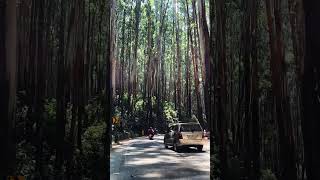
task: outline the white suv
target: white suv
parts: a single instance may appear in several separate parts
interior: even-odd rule
[[[168,148],[168,145],[173,146],[174,151],[180,152],[181,147],[195,147],[199,150],[197,151],[202,151],[204,143],[205,143],[204,139],[203,132],[201,125],[198,123],[177,123],[169,126],[166,133],[164,137],[164,143],[166,148]]]

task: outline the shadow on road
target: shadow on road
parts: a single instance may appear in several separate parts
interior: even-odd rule
[[[185,147],[181,148],[179,152],[176,153],[204,153],[207,151],[199,151],[195,148],[191,147]],[[172,149],[170,150],[174,151],[172,146],[171,148],[168,149]]]

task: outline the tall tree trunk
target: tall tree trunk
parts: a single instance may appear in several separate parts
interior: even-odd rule
[[[145,74],[145,85],[146,101],[147,120],[148,118],[147,126],[153,126],[153,123],[154,121],[152,117],[152,102],[153,90],[152,88],[154,84],[153,83],[153,79],[152,75],[154,68],[154,63],[152,53],[153,45],[153,39],[152,20],[151,15],[152,11],[151,4],[150,0],[148,0],[147,5],[147,15],[148,19],[147,26],[147,44],[148,42],[147,49],[147,62]]]
[[[245,94],[245,128],[244,149],[242,149],[246,154],[245,164],[248,171],[248,178],[254,180],[259,179],[260,169],[260,144],[259,128],[258,101],[258,89],[257,85],[258,81],[257,67],[257,49],[256,45],[257,33],[257,2],[254,0],[250,0],[246,1],[243,1],[244,13],[242,28],[243,30],[242,36],[243,48],[243,55],[242,60],[244,63],[244,74],[245,86],[243,86]]]
[[[303,143],[303,139],[301,129],[301,122],[303,118],[302,112],[301,110],[302,106],[301,95],[301,89],[302,79],[301,75],[302,65],[304,56],[305,36],[303,35],[305,26],[304,23],[303,0],[288,0],[289,13],[289,17],[291,30],[291,38],[294,57],[295,63],[295,74],[296,80],[295,85],[297,97],[296,95],[295,99],[296,105],[294,108],[299,109],[295,112],[293,112],[294,134],[295,144],[297,150],[296,155],[298,157],[305,157],[302,149]],[[296,162],[298,167],[303,166],[303,158],[298,158]],[[298,178],[304,176],[303,171],[298,171],[299,175]]]
[[[270,60],[272,81],[272,88],[274,100],[276,120],[277,120],[280,145],[280,168],[279,179],[297,179],[297,170],[295,164],[295,149],[292,126],[292,120],[290,116],[290,112],[286,86],[287,86],[286,72],[285,69],[285,62],[284,45],[282,33],[281,3],[281,1],[274,1],[272,4],[270,0],[265,0],[266,4],[267,17],[268,21],[269,33],[269,40],[271,56]]]
[[[217,52],[218,64],[218,80],[216,90],[218,98],[217,99],[218,112],[217,112],[219,136],[218,135],[219,153],[219,157],[221,165],[221,179],[225,180],[228,176],[227,175],[227,167],[228,169],[227,161],[228,163],[227,156],[227,133],[226,120],[227,122],[226,109],[226,101],[227,97],[226,90],[226,44],[225,23],[226,23],[225,12],[225,0],[217,0],[215,5],[216,9],[217,30],[216,39]]]
[[[121,114],[123,117],[124,113],[124,109],[122,101],[123,99],[124,89],[125,91],[124,82],[124,74],[125,68],[124,70],[125,58],[125,47],[126,49],[125,42],[125,37],[126,19],[126,9],[125,6],[123,12],[122,35],[122,41],[121,54],[120,59],[121,57],[121,62],[120,67],[121,65],[120,74],[121,72],[120,79],[120,89],[118,103],[121,108]]]
[[[199,80],[199,67],[198,62],[196,58],[196,55],[194,43],[192,34],[192,30],[191,23],[194,23],[195,19],[193,17],[191,22],[189,12],[189,7],[187,2],[186,1],[187,16],[188,34],[188,38],[190,42],[192,59],[193,65],[194,78],[195,90],[196,97],[197,103],[197,117],[202,124],[201,124],[203,127],[203,111],[201,103],[200,83]],[[196,35],[197,34],[194,34],[194,38]],[[196,37],[195,40],[196,42]]]
[[[319,89],[320,65],[318,55],[320,44],[320,34],[319,36],[320,28],[318,23],[320,16],[320,1],[316,0],[311,0],[307,1],[304,1],[305,19],[306,52],[303,66],[301,68],[303,69],[301,73],[302,81],[302,92],[303,114],[302,126],[304,139],[304,147],[306,158],[305,158],[307,177],[309,180],[313,180],[320,179],[320,168],[319,164],[320,158],[320,144],[318,139],[319,135],[320,121],[319,122],[320,112]]]
[[[56,128],[57,136],[56,148],[56,153],[55,172],[56,180],[58,180],[62,178],[62,166],[64,159],[63,155],[65,145],[64,140],[65,135],[66,113],[66,102],[65,98],[66,94],[65,89],[65,53],[65,17],[66,2],[62,0],[61,0],[60,5],[61,7],[59,23],[59,31],[58,36],[59,42],[59,46],[57,54],[58,55],[57,60],[57,81],[56,98],[57,102],[56,107],[57,110],[56,115]]]
[[[205,98],[205,107],[207,119],[207,123],[210,125],[212,120],[213,120],[211,111],[212,111],[213,103],[211,97],[212,99],[213,91],[213,81],[212,77],[213,64],[212,51],[210,43],[210,39],[208,26],[206,18],[205,3],[205,1],[198,0],[199,18],[200,39],[202,53],[201,52],[202,58],[201,58],[204,62],[205,72],[205,76],[203,76],[204,82],[204,96],[208,98]],[[202,122],[203,126],[206,123]]]
[[[16,59],[17,47],[16,43],[17,37],[17,30],[16,1],[14,0],[9,1],[1,0],[0,3],[0,100],[0,118],[1,116],[0,125],[0,141],[2,148],[2,153],[0,153],[0,176],[14,175],[16,167],[15,129],[16,89],[17,84],[16,81]]]
[[[259,80],[258,73],[258,59],[257,38],[258,34],[257,29],[257,23],[259,2],[254,0],[250,0],[250,5],[252,10],[250,14],[251,14],[251,32],[250,34],[252,38],[251,45],[252,50],[251,54],[252,58],[252,66],[251,89],[252,95],[251,93],[250,112],[250,118],[252,125],[252,130],[251,128],[252,134],[251,138],[252,146],[252,163],[253,161],[252,174],[251,179],[259,179],[260,177],[260,149],[261,145],[260,144],[261,140],[260,135],[260,128],[259,105],[259,88],[258,84]]]
[[[115,10],[115,4],[114,0],[111,0],[106,2],[106,20],[107,24],[106,29],[106,38],[107,36],[106,43],[107,41],[106,50],[106,69],[105,100],[105,106],[104,113],[106,125],[105,137],[104,146],[104,160],[109,163],[110,153],[110,146],[112,142],[111,134],[112,130],[112,125],[111,121],[112,113],[112,76],[111,72],[112,66],[112,42],[113,33],[112,28],[113,14]],[[110,168],[106,168],[105,173],[105,180],[110,174]]]
[[[175,30],[176,36],[175,34],[176,42],[176,52],[177,70],[177,75],[176,92],[178,114],[178,117],[181,117],[182,110],[181,107],[181,95],[182,91],[181,90],[181,86],[182,82],[181,81],[182,77],[181,70],[181,57],[180,40],[180,28],[178,11],[178,7],[177,0],[174,0],[174,11],[175,13],[174,17],[175,21],[175,25],[176,31]]]
[[[130,83],[132,87],[131,91],[128,93],[129,97],[129,110],[127,111],[131,112],[134,105],[134,103],[130,101],[134,101],[136,93],[137,85],[137,80],[136,82],[137,76],[137,61],[138,61],[137,57],[139,41],[139,31],[141,11],[141,0],[137,0],[135,10],[135,18],[134,41],[133,58],[132,71],[132,75],[128,78],[130,78]],[[133,95],[133,97],[130,96]],[[132,100],[130,99],[133,98]]]
[[[39,1],[39,2],[35,4],[37,9],[37,18],[38,22],[37,36],[36,41],[37,39],[36,70],[36,87],[34,113],[35,113],[36,127],[37,144],[37,148],[36,153],[37,151],[36,162],[36,171],[39,173],[40,177],[44,177],[43,166],[43,114],[44,110],[45,86],[45,73],[43,69],[41,68],[45,67],[45,63],[46,64],[44,55],[43,51],[45,39],[44,41],[44,34],[42,30],[43,30],[44,26],[44,3],[43,1]]]
[[[185,101],[187,105],[186,108],[187,115],[190,119],[192,114],[191,90],[191,73],[190,68],[191,64],[191,60],[189,56],[190,38],[190,32],[188,29],[187,36],[187,46],[185,56],[185,62],[186,60],[185,67],[185,74],[186,78],[185,91]]]
[[[129,27],[127,28],[129,29],[127,45],[128,53],[127,51],[128,67],[128,71],[127,84],[128,100],[127,107],[128,111],[127,112],[129,116],[131,112],[131,102],[132,86],[131,78],[132,74],[132,66],[131,49],[132,49],[131,46],[132,36],[132,32],[131,28],[133,27],[133,22],[131,22]],[[131,21],[133,21],[133,17],[131,17]]]

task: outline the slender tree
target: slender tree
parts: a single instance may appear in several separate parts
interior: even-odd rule
[[[206,16],[205,1],[198,0],[199,18],[200,39],[201,47],[201,58],[204,62],[205,72],[203,76],[204,86],[204,91],[205,97],[211,97],[213,94],[213,81],[212,77],[213,63],[210,41],[209,30],[206,18]],[[205,98],[205,106],[207,119],[209,124],[212,123],[212,117],[211,110],[213,106],[211,98]],[[204,125],[204,121],[200,124]]]
[[[56,132],[59,132],[57,138],[56,144],[57,144],[55,168],[56,170],[56,179],[60,179],[62,175],[62,166],[64,159],[63,161],[64,144],[66,117],[66,109],[65,111],[66,106],[65,95],[66,97],[65,87],[65,83],[66,83],[64,75],[65,75],[65,55],[64,57],[65,51],[65,16],[66,2],[62,0],[61,2],[60,0],[60,5],[61,11],[60,9],[59,28],[59,32],[58,36],[59,42],[58,54],[57,73],[57,81],[56,98],[57,102],[56,107],[57,111],[56,114]]]
[[[105,93],[105,110],[104,108],[105,115],[104,113],[105,119],[106,125],[107,125],[105,133],[104,150],[104,158],[106,162],[108,161],[109,163],[110,153],[110,148],[109,148],[112,142],[111,134],[112,130],[112,124],[111,120],[112,114],[112,84],[111,80],[112,58],[112,42],[113,33],[112,28],[113,16],[115,5],[114,1],[112,0],[111,1],[107,1],[106,8],[106,20],[107,24],[106,29],[106,38],[107,36],[106,43],[107,43],[106,48],[106,72]],[[105,178],[107,178],[110,174],[110,168],[106,168]]]
[[[181,96],[182,91],[181,90],[182,80],[181,67],[181,59],[180,36],[180,28],[179,19],[178,8],[178,4],[176,0],[174,0],[173,3],[175,15],[174,14],[175,24],[175,28],[176,37],[175,35],[176,41],[176,52],[177,70],[177,80],[176,84],[177,102],[178,116],[181,117],[182,110],[181,107],[181,103],[182,101]]]
[[[192,61],[193,63],[194,81],[195,87],[195,91],[197,103],[197,116],[201,123],[202,122],[203,124],[203,111],[201,101],[200,87],[199,76],[199,69],[198,60],[196,59],[196,55],[194,42],[196,41],[195,37],[195,33],[193,37],[192,34],[192,30],[191,23],[195,23],[193,17],[191,22],[190,18],[191,19],[189,15],[189,7],[187,2],[186,4],[187,18],[188,24],[187,22],[188,28],[188,38],[190,41]]]
[[[218,72],[218,80],[216,89],[217,95],[217,107],[218,111],[217,113],[218,123],[217,123],[219,131],[218,136],[219,152],[219,156],[221,164],[221,179],[227,179],[227,162],[228,162],[226,142],[227,142],[227,130],[226,123],[227,119],[226,112],[226,100],[227,96],[226,91],[226,42],[225,25],[226,21],[225,14],[225,0],[217,0],[215,4],[216,10],[216,21],[217,25],[216,44],[217,48],[218,68],[217,66]]]

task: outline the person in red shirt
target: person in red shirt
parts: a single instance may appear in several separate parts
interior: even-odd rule
[[[148,133],[149,139],[152,139],[154,135],[154,130],[151,126],[148,130]]]
[[[154,135],[154,130],[151,126],[148,130],[148,135],[151,135],[149,134]]]

